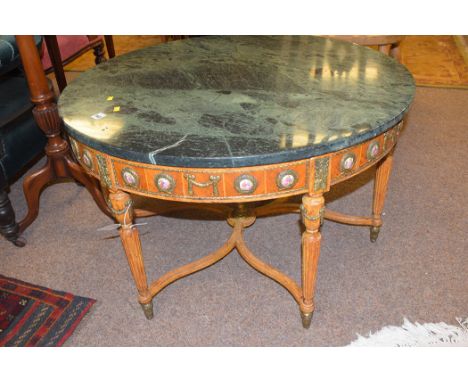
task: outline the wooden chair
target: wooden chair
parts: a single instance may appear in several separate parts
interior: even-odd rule
[[[112,36],[97,36],[93,35],[81,36],[64,36],[46,35],[44,37],[46,49],[45,48],[42,60],[43,67],[47,75],[54,71],[60,93],[66,87],[67,83],[63,67],[76,59],[92,49],[95,56],[95,63],[98,64],[105,61],[104,44],[104,40],[109,58],[113,58],[115,53]]]
[[[166,43],[170,41],[180,40],[183,39],[188,38],[188,35],[161,35],[162,39],[161,39],[163,43]]]
[[[398,61],[400,61],[400,45],[405,36],[397,35],[329,35],[328,37],[345,41],[351,42],[356,44],[368,46],[373,47],[375,46],[381,52],[394,58]]]

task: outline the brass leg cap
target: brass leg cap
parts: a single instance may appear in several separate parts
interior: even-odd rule
[[[151,301],[150,303],[144,304],[140,304],[142,308],[146,318],[149,320],[150,320],[154,317],[153,308],[153,304]]]
[[[313,312],[306,313],[302,312],[301,313],[302,324],[305,329],[307,329],[310,327],[313,314]]]
[[[380,231],[380,227],[378,227],[372,226],[374,227],[370,227],[370,240],[372,243],[376,242]]]

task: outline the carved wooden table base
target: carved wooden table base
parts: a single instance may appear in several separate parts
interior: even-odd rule
[[[277,282],[289,291],[299,306],[304,327],[309,328],[314,308],[314,293],[321,238],[320,228],[324,218],[340,223],[370,227],[372,243],[376,240],[382,223],[381,218],[388,181],[392,165],[393,150],[402,127],[402,122],[380,136],[350,148],[322,156],[288,163],[252,167],[199,169],[169,167],[143,164],[113,157],[84,145],[71,138],[71,146],[76,157],[89,174],[99,179],[110,210],[120,225],[120,236],[139,295],[138,299],[148,320],[153,317],[153,298],[170,283],[214,264],[236,249],[242,258],[256,270]],[[195,261],[173,270],[149,284],[146,275],[138,229],[134,222],[134,217],[146,217],[187,208],[201,208],[227,216],[227,221],[233,230],[226,242],[217,250]],[[290,212],[300,212],[305,229],[302,236],[302,274],[300,284],[255,256],[244,241],[243,230],[254,223],[257,217]],[[355,175],[377,165],[371,216],[353,216],[325,209],[323,196],[331,186]],[[141,208],[134,208],[133,195],[165,200],[169,202],[156,212]],[[302,203],[293,203],[288,200],[292,195],[302,195]],[[271,200],[271,202],[257,207],[252,202]]]
[[[228,224],[233,227],[232,233],[225,243],[217,250],[195,261],[173,270],[165,274],[148,286],[141,249],[141,245],[137,228],[133,223],[134,214],[131,196],[124,192],[118,191],[109,193],[110,202],[117,221],[121,224],[120,235],[139,294],[139,301],[148,320],[153,317],[153,306],[152,299],[164,288],[172,282],[208,267],[221,260],[235,249],[248,264],[261,273],[276,281],[288,290],[300,307],[303,324],[305,328],[309,328],[314,308],[313,297],[316,271],[320,249],[321,236],[319,230],[322,220],[324,198],[320,195],[303,196],[302,215],[306,230],[303,235],[302,244],[302,288],[295,281],[275,268],[264,262],[254,255],[248,247],[243,238],[243,230],[253,224],[256,220],[255,211],[245,204],[237,204],[227,219]]]

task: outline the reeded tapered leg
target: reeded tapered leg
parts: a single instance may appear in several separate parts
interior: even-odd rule
[[[370,228],[370,238],[371,242],[375,242],[377,240],[381,225],[382,225],[382,215],[386,193],[389,179],[392,167],[393,159],[393,149],[378,165],[377,167],[374,185],[373,203],[372,212],[373,225]]]
[[[302,198],[301,210],[303,222],[306,228],[302,236],[302,302],[300,306],[303,328],[309,328],[314,310],[314,294],[317,268],[320,252],[320,246],[321,238],[320,227],[322,222],[324,210],[324,199],[322,195],[307,195]]]
[[[119,231],[121,239],[131,272],[135,282],[139,295],[139,301],[143,309],[145,315],[147,319],[153,318],[153,307],[151,294],[149,293],[146,274],[142,255],[141,244],[137,227],[133,226],[133,215],[132,200],[130,195],[121,191],[113,192],[111,191],[109,195],[110,202],[112,206],[113,213],[116,219],[121,225]]]

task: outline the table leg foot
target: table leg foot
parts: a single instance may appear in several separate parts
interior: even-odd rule
[[[374,226],[370,227],[370,240],[372,243],[376,242],[380,231],[380,227],[377,227]]]
[[[154,316],[153,306],[153,302],[152,301],[146,304],[140,303],[146,318],[149,320],[151,320]]]
[[[311,321],[313,316],[313,312],[311,312],[305,313],[301,311],[301,315],[302,323],[304,329],[309,329],[311,324]]]

